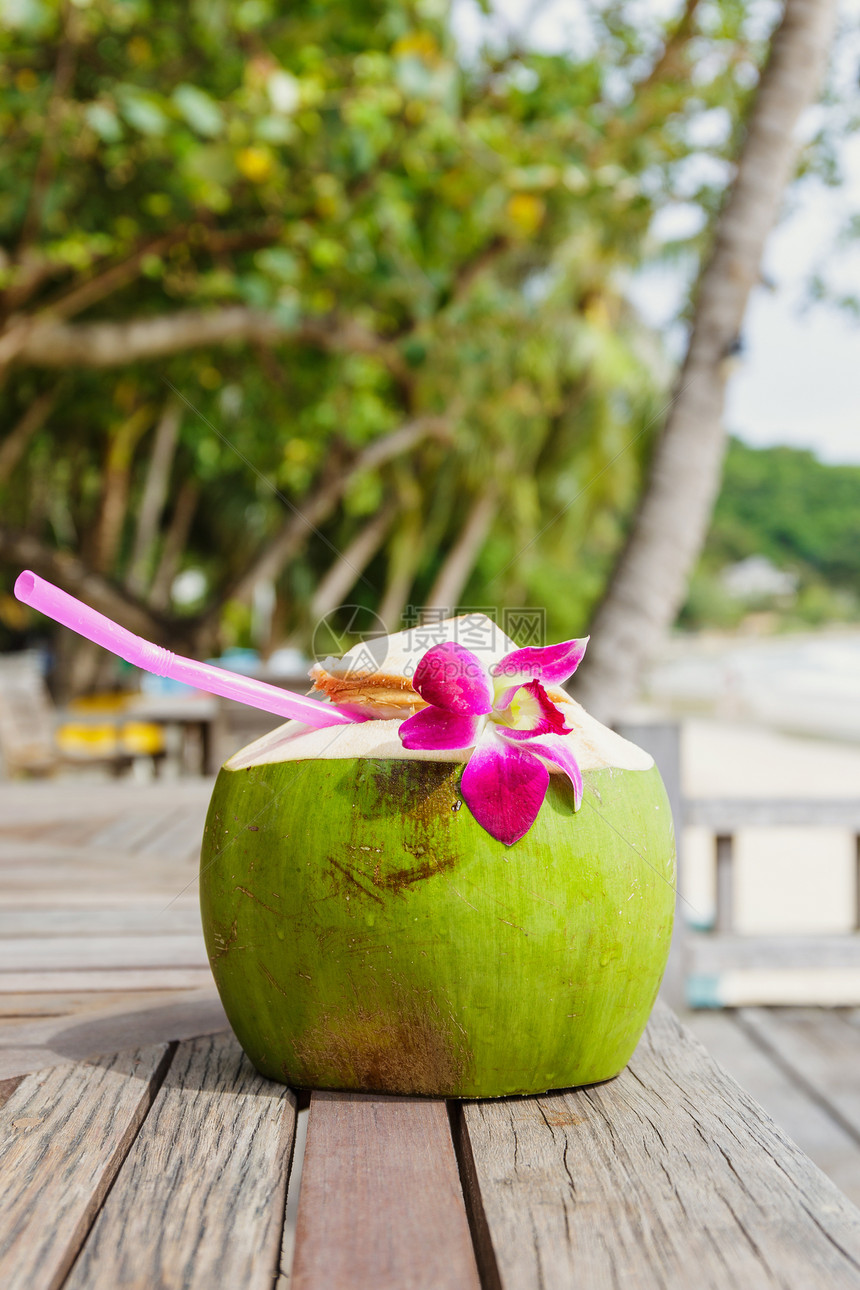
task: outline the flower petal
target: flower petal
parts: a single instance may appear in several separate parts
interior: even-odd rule
[[[467,715],[481,715],[491,712],[493,701],[493,687],[486,670],[475,654],[454,642],[444,642],[427,650],[415,669],[412,685],[425,701],[447,711]]]
[[[509,706],[498,718],[499,733],[513,739],[522,740],[530,739],[537,735],[570,733],[570,729],[566,726],[564,715],[558,706],[550,700],[540,682],[533,681],[516,689]]]
[[[576,810],[580,809],[583,792],[583,782],[580,768],[566,740],[559,735],[551,734],[530,739],[523,745],[517,746],[557,765],[566,773],[572,784],[574,791],[574,805]],[[509,736],[512,732],[501,728],[498,733]]]
[[[481,720],[479,716],[462,715],[429,705],[401,723],[398,732],[404,747],[413,750],[446,750],[472,747],[477,741]]]
[[[492,726],[487,726],[463,773],[461,787],[464,800],[478,823],[495,838],[509,846],[521,838],[532,826],[543,802],[549,782],[549,772],[539,759],[500,739]]]
[[[560,685],[573,674],[584,656],[589,638],[585,637],[545,647],[527,647],[511,652],[490,669],[495,685],[497,707],[505,707],[510,701],[508,690],[532,680],[539,680],[545,685]]]

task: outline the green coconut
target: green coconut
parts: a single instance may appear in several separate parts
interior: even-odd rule
[[[553,775],[545,804],[528,835],[509,849],[482,831],[458,796],[460,766],[419,760],[360,757],[227,765],[218,778],[206,826],[201,873],[203,924],[212,969],[229,1021],[259,1072],[295,1086],[480,1098],[604,1081],[623,1068],[635,1048],[655,999],[669,947],[674,899],[673,845],[668,805],[657,770],[607,767],[584,770],[584,805],[574,814],[566,781]]]
[[[230,1023],[257,1070],[290,1086],[468,1098],[530,1093],[606,1080],[624,1068],[638,1042],[656,997],[669,949],[675,899],[674,840],[670,808],[652,758],[564,700],[571,742],[584,774],[584,797],[577,812],[567,778],[555,773],[535,824],[519,842],[506,847],[481,828],[461,798],[459,783],[468,752],[404,751],[395,718],[315,731],[291,722],[231,758],[218,775],[206,824],[201,863],[201,898],[204,932],[212,970]]]

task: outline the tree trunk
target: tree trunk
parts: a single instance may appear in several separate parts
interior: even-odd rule
[[[399,631],[422,554],[421,512],[416,508],[410,510],[389,546],[389,562],[388,577],[383,597],[377,611],[389,635]]]
[[[717,225],[714,246],[699,283],[691,337],[671,410],[655,453],[646,489],[625,550],[611,579],[607,595],[593,622],[591,647],[573,690],[587,708],[604,721],[617,719],[635,695],[644,668],[675,619],[685,596],[689,574],[702,548],[720,480],[725,434],[722,423],[727,360],[740,329],[750,290],[758,278],[765,241],[778,216],[783,194],[797,159],[798,143],[793,134],[800,114],[816,97],[835,20],[836,0],[785,0],[783,18],[773,37],[770,54],[748,122],[733,185]]]
[[[197,479],[190,477],[185,479],[180,487],[170,523],[165,536],[160,559],[150,590],[149,601],[153,608],[160,611],[169,608],[172,583],[178,572],[200,496],[200,489]],[[199,625],[194,625],[195,640],[199,630]],[[205,632],[200,632],[201,638],[207,637]]]
[[[33,535],[10,528],[0,523],[0,558],[7,564],[19,569],[29,568],[57,584],[98,611],[116,620],[130,630],[161,643],[174,645],[179,633],[174,631],[169,621],[156,611],[152,611],[96,572],[72,552],[55,550]]]
[[[389,461],[412,450],[429,437],[446,438],[450,432],[450,422],[445,416],[419,416],[364,448],[348,468],[335,477],[324,482],[297,507],[257,556],[235,581],[204,614],[200,621],[203,631],[216,629],[226,600],[249,600],[257,581],[276,580],[289,560],[294,558],[312,532],[333,513],[352,480],[362,472],[379,468]]]
[[[172,396],[166,403],[156,431],[138,516],[134,545],[126,585],[133,594],[140,596],[144,594],[150,579],[152,554],[160,518],[165,504],[181,423],[181,403]]]
[[[95,541],[94,566],[97,572],[107,575],[111,572],[117,557],[127,514],[133,455],[140,438],[151,422],[153,409],[149,404],[138,409],[112,433],[106,456],[100,516]]]
[[[341,605],[347,595],[384,542],[397,511],[397,504],[391,500],[373,517],[349,544],[320,582],[311,602],[311,616],[315,622]]]
[[[16,425],[11,429],[0,447],[0,484],[5,483],[9,478],[26,451],[33,437],[44,424],[56,404],[59,386],[42,393],[32,402]]]
[[[429,594],[425,610],[444,611],[446,615],[453,613],[458,604],[469,577],[480,555],[498,508],[498,496],[496,487],[490,487],[475,500],[459,536],[444,561]]]

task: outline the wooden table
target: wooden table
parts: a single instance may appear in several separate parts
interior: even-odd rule
[[[217,773],[217,732],[221,718],[221,707],[218,699],[200,691],[186,696],[140,694],[130,703],[124,716],[128,719],[154,723],[163,727],[168,744],[177,743],[180,765],[184,770],[187,759],[186,747],[188,734],[195,731],[200,743],[194,771],[209,776]]]
[[[714,1287],[860,1288],[860,1213],[666,1008],[659,1006],[628,1070],[604,1085],[528,1098],[471,1103],[320,1093],[311,1096],[295,1233],[285,1211],[299,1100],[292,1091],[256,1076],[231,1036],[209,982],[196,921],[193,869],[209,785],[186,781],[177,785],[0,785],[0,869],[3,945],[0,961],[0,1089],[0,1283],[5,1290],[228,1287],[309,1290],[471,1290],[482,1285],[507,1290]],[[853,1112],[847,1096],[841,1103],[847,1125]]]

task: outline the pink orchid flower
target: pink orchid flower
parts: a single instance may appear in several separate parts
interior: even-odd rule
[[[544,685],[559,685],[573,674],[585,653],[588,637],[546,647],[531,647],[514,650],[487,671],[473,652],[452,641],[428,649],[416,668],[412,685],[428,705],[400,724],[399,733],[404,748],[416,750],[446,750],[475,748],[462,775],[461,789],[465,802],[481,826],[505,845],[511,845],[527,833],[538,814],[549,785],[548,761],[563,769],[573,785],[575,810],[581,805],[583,787],[581,771],[563,736],[570,732],[561,709],[549,698]]]

